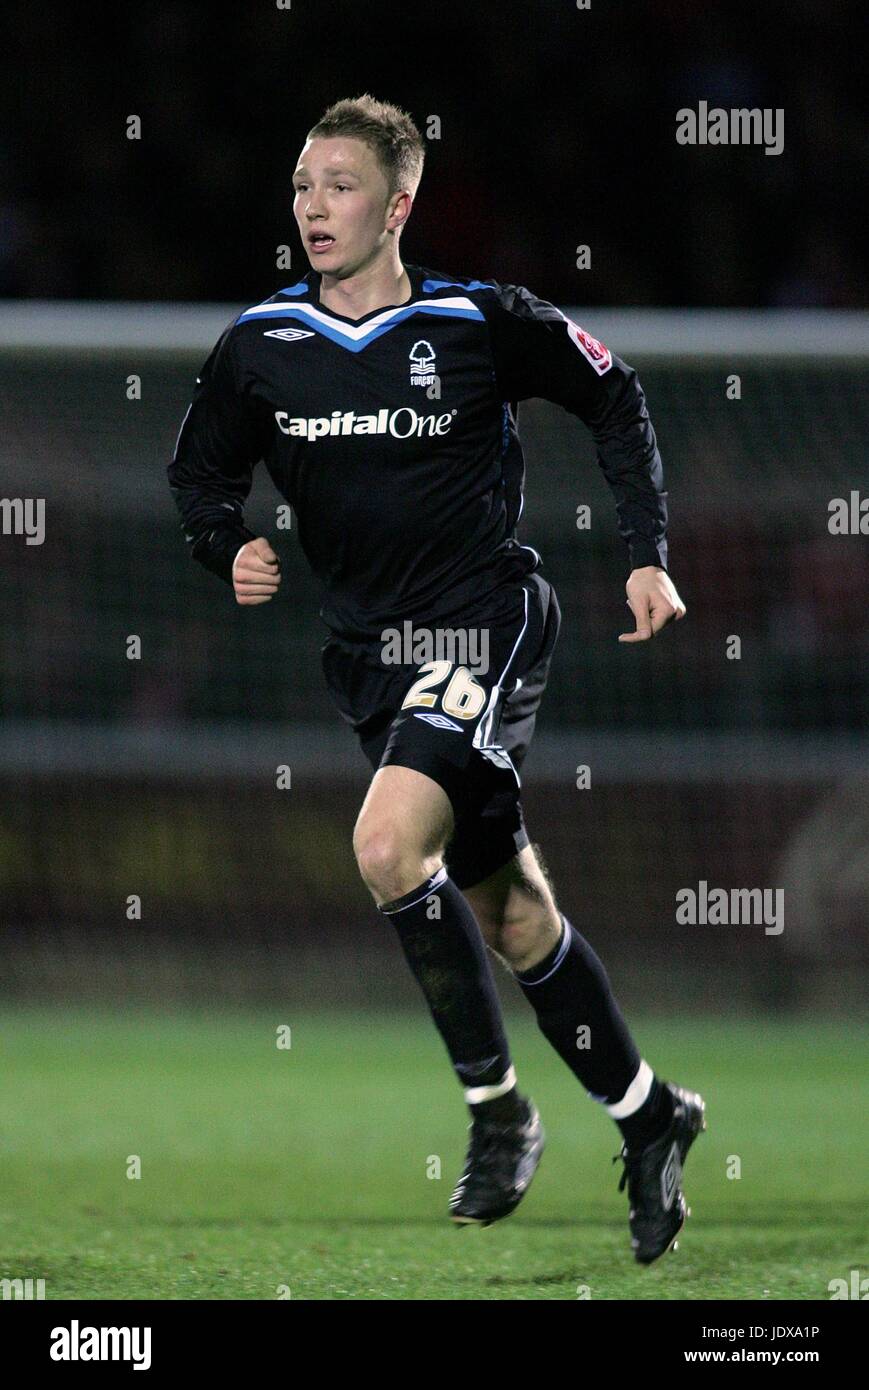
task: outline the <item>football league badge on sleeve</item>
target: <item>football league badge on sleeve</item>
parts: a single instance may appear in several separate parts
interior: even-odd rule
[[[568,333],[571,339],[592,365],[599,375],[603,375],[612,366],[612,358],[608,349],[598,340],[593,337],[578,325],[567,319]]]

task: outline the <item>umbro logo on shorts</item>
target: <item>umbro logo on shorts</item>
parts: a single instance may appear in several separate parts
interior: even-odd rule
[[[296,341],[305,338],[310,338],[315,336],[314,332],[309,331],[290,329],[269,330],[262,335],[289,342]]]
[[[462,727],[440,714],[436,713],[417,713],[413,716],[427,722],[438,728],[453,730],[461,733],[463,731]]]

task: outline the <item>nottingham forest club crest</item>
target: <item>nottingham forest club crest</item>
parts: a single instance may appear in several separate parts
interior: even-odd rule
[[[426,340],[418,340],[413,346],[409,354],[410,374],[410,384],[426,387],[434,383],[435,377],[435,353],[431,344]]]

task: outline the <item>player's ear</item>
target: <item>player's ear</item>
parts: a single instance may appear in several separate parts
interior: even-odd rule
[[[388,206],[388,214],[387,221],[391,224],[390,230],[398,230],[406,222],[412,209],[413,201],[410,194],[405,190],[401,190],[390,198]]]

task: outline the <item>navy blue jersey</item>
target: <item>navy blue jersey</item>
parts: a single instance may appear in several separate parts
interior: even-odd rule
[[[451,277],[406,264],[412,289],[409,301],[350,320],[319,303],[319,271],[239,314],[222,334],[201,371],[167,474],[193,556],[228,583],[238,548],[255,535],[244,525],[244,507],[256,462],[263,460],[279,494],[291,505],[300,543],[325,592],[321,616],[331,631],[346,640],[370,640],[407,619],[421,625],[470,616],[495,589],[539,568],[540,555],[515,537],[523,502],[524,460],[516,425],[517,402],[534,396],[558,403],[589,426],[615,500],[619,531],[627,543],[631,567],[666,564],[666,496],[655,437],[636,372],[551,305],[522,287]]]

